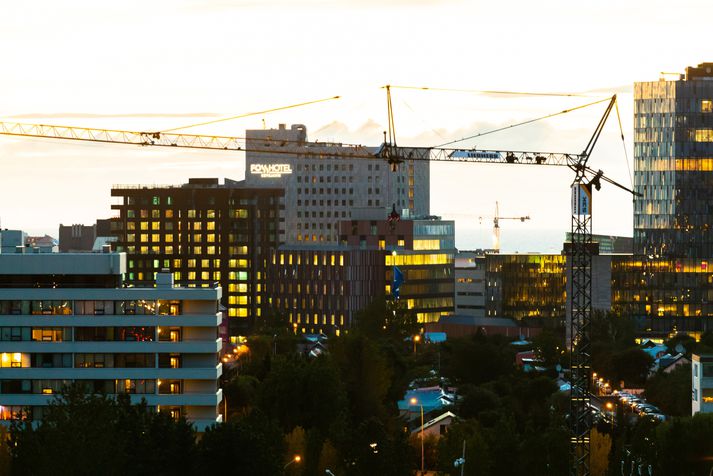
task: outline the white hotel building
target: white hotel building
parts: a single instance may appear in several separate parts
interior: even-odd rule
[[[88,392],[109,394],[129,393],[135,403],[144,398],[149,406],[177,417],[182,414],[200,431],[221,420],[218,410],[223,395],[217,383],[223,369],[217,357],[222,345],[217,333],[221,318],[218,308],[222,288],[175,288],[170,273],[157,273],[155,288],[123,288],[123,276],[126,270],[126,254],[120,253],[24,254],[21,249],[16,253],[0,253],[0,424],[28,411],[33,420],[41,419],[46,405],[65,384],[82,381]]]
[[[295,124],[288,129],[285,124],[280,124],[278,129],[246,130],[246,183],[249,187],[264,188],[283,188],[285,192],[285,228],[287,244],[339,244],[338,221],[343,220],[383,217],[385,221],[393,206],[403,218],[423,217],[429,215],[430,201],[430,165],[428,161],[406,159],[394,173],[385,158],[362,158],[376,154],[377,147],[349,146],[338,143],[308,142],[306,126]]]

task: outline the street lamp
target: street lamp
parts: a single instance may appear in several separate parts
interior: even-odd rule
[[[299,455],[295,455],[294,458],[284,465],[283,470],[287,468],[289,466],[294,463],[299,463],[301,460],[301,456]]]
[[[421,421],[421,436],[420,434],[421,442],[421,475],[425,474],[425,464],[424,441],[424,411],[423,406],[414,396],[409,401],[410,405],[417,405],[420,407]]]
[[[614,427],[614,414],[613,410],[614,406],[612,402],[608,401],[610,402],[606,402],[606,409],[609,411],[610,415],[611,427],[613,433]]]
[[[421,341],[421,336],[417,334],[418,335],[414,335],[412,339],[413,343],[413,352],[415,355],[416,351],[416,344]]]

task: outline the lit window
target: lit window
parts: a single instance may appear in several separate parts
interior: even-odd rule
[[[694,138],[695,142],[713,142],[713,129],[696,129]]]
[[[706,113],[708,113],[713,112],[713,101],[711,100],[702,100],[701,103],[701,112]]]

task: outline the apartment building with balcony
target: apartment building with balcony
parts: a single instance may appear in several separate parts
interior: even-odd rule
[[[223,396],[217,384],[223,369],[217,357],[222,345],[217,333],[221,318],[218,308],[222,291],[221,287],[199,288],[182,288],[174,286],[171,273],[158,272],[154,288],[125,287],[126,255],[122,253],[27,254],[19,253],[0,253],[0,424],[22,416],[37,420],[41,419],[46,406],[63,386],[76,382],[83,384],[87,392],[109,394],[129,393],[134,403],[145,399],[149,407],[176,416],[184,416],[200,431],[221,420],[218,410]]]

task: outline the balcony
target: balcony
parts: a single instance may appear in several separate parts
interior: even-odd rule
[[[166,406],[203,406],[216,407],[222,400],[222,390],[219,389],[216,393],[194,393],[172,394],[130,394],[132,403],[140,403],[142,399],[146,400],[149,406],[165,405]],[[48,395],[42,394],[0,394],[0,405],[7,406],[42,406],[47,405],[56,395],[52,394]]]
[[[197,353],[218,353],[222,348],[222,340],[220,338],[213,340],[186,340],[175,342],[162,341],[158,342],[154,341],[137,342],[133,341],[74,341],[52,342],[27,341],[23,342],[3,342],[3,352],[12,353],[144,353],[182,353],[186,354]]]
[[[222,374],[222,365],[218,363],[215,367],[179,368],[0,368],[0,379],[67,379],[86,380],[139,379],[194,380],[217,380]]]
[[[222,321],[221,313],[214,314],[185,314],[173,316],[167,315],[36,315],[2,315],[3,326],[51,327],[107,327],[140,326],[152,327],[161,326],[192,327],[218,327]]]

